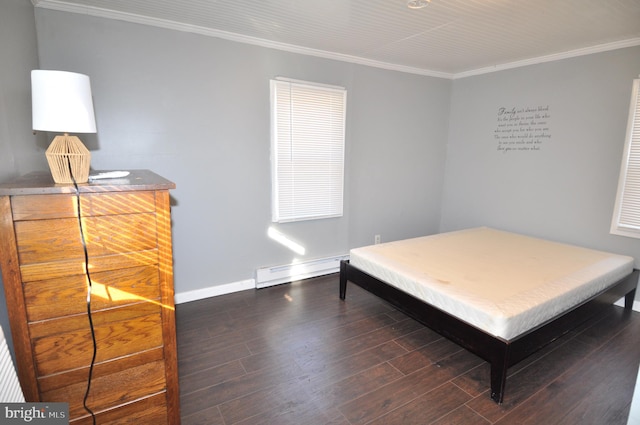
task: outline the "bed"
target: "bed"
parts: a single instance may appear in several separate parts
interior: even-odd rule
[[[485,227],[481,227],[352,249],[349,260],[342,261],[340,268],[340,299],[345,300],[348,280],[390,303],[398,309],[489,362],[491,369],[490,396],[497,403],[503,403],[507,369],[575,327],[604,307],[625,297],[625,309],[631,309],[640,271],[634,269],[634,261],[632,257],[574,246]]]

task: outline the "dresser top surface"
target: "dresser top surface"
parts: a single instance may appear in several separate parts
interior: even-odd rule
[[[80,193],[116,192],[123,191],[152,190],[166,190],[176,188],[174,183],[148,170],[127,170],[131,174],[122,178],[94,180],[87,183],[78,183],[78,189]],[[13,195],[58,194],[75,193],[75,189],[73,184],[56,184],[53,179],[51,173],[47,171],[39,171],[30,173],[5,183],[0,184],[0,196]],[[103,171],[92,171],[92,175]]]

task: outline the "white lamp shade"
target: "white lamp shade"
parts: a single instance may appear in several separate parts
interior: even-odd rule
[[[34,130],[70,133],[96,133],[96,127],[89,76],[71,72],[47,70],[33,70],[31,74],[32,88],[32,124]]]

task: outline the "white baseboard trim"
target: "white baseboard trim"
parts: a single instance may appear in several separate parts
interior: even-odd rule
[[[255,279],[247,279],[247,280],[209,287],[195,290],[178,293],[175,294],[174,299],[175,303],[179,304],[211,297],[218,296],[250,289],[255,289],[256,286]]]
[[[635,299],[632,308],[635,311],[640,312],[640,300]],[[626,299],[622,298],[621,299],[615,302],[614,305],[622,307],[624,307],[625,300]]]
[[[340,261],[344,259],[348,259],[350,255],[339,255],[335,256],[278,266],[260,268],[256,270],[256,287],[258,289],[281,284],[338,272],[340,269]]]

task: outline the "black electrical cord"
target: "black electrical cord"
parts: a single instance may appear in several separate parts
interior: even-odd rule
[[[93,424],[96,425],[96,418],[95,414],[87,405],[87,400],[89,395],[97,351],[97,347],[95,331],[92,317],[91,304],[92,281],[89,269],[89,258],[82,220],[81,210],[80,191],[72,171],[71,165],[69,160],[69,169],[75,190],[77,201],[77,215],[80,233],[84,254],[84,271],[88,281],[87,292],[87,311],[93,346],[93,350],[92,359],[90,364],[86,391],[83,400],[83,408],[91,415]]]

